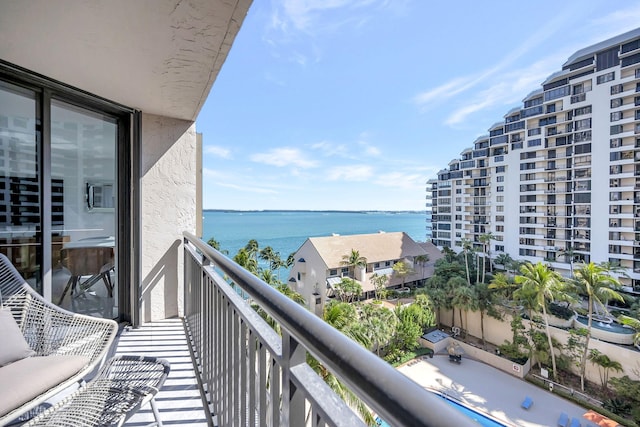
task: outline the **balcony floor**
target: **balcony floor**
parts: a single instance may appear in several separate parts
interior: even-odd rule
[[[166,359],[171,365],[171,371],[163,387],[155,398],[164,426],[208,426],[207,416],[203,406],[203,400],[192,361],[192,357],[188,345],[184,325],[181,319],[168,319],[146,324],[137,329],[127,328],[123,329],[116,340],[114,347],[113,355],[123,355],[127,354],[151,356]],[[146,405],[123,425],[131,427],[146,425],[154,420],[150,405]]]

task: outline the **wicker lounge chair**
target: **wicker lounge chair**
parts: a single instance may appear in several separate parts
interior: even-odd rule
[[[61,391],[80,381],[103,361],[117,333],[117,323],[112,320],[95,318],[66,311],[48,302],[33,290],[4,255],[0,254],[0,323],[4,322],[0,330],[9,331],[15,328],[17,339],[2,343],[0,347],[0,426],[30,411]],[[23,347],[17,357],[5,356],[8,352]]]
[[[116,356],[108,361],[95,378],[77,391],[61,401],[29,422],[23,427],[84,427],[107,426],[122,426],[139,408],[150,402],[155,421],[147,426],[163,426],[154,398],[162,386],[170,371],[170,364],[165,360],[152,357],[134,356]]]

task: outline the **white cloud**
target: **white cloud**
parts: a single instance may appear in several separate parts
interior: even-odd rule
[[[373,167],[366,165],[347,165],[343,166],[339,166],[329,169],[327,175],[327,179],[331,181],[343,180],[346,181],[367,181],[373,174]]]
[[[375,184],[385,187],[392,188],[421,191],[425,189],[426,177],[427,175],[420,173],[391,172],[389,173],[385,173],[377,176],[375,180]]]
[[[207,154],[211,154],[217,157],[228,159],[232,158],[230,150],[226,148],[218,146],[214,146],[210,145],[211,146],[206,146],[205,151]]]
[[[221,187],[230,188],[238,191],[245,192],[263,194],[278,194],[278,192],[272,189],[267,188],[263,188],[253,185],[241,185],[230,183],[217,183],[217,185]]]
[[[322,142],[315,143],[311,145],[312,149],[320,151],[323,156],[328,157],[337,156],[344,157],[348,157],[348,150],[346,146],[342,144],[335,144],[329,141],[320,141]]]
[[[497,75],[491,80],[490,85],[466,100],[464,106],[451,112],[445,120],[445,124],[451,126],[464,122],[468,116],[475,112],[490,108],[496,105],[514,105],[520,103],[524,97],[534,89],[539,88],[541,83],[558,68],[557,64],[562,62],[567,58],[564,53],[550,56],[518,70],[512,70],[507,73]]]
[[[277,148],[274,148],[264,153],[258,153],[251,156],[252,161],[279,167],[292,166],[302,168],[304,169],[317,167],[317,162],[306,158],[301,151],[296,148],[284,147]]]

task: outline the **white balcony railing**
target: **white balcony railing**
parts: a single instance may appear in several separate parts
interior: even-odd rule
[[[353,341],[298,304],[294,302],[191,234],[184,232],[184,313],[193,351],[199,363],[202,382],[207,391],[218,426],[365,426],[354,411],[331,389],[308,363],[309,355],[314,358],[365,403],[376,414],[393,426],[436,426],[467,425],[468,419],[434,394],[425,390],[371,352]],[[280,334],[258,314],[254,307],[269,316],[278,327]]]

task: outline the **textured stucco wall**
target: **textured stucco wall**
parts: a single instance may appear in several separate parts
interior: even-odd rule
[[[183,299],[182,283],[183,279],[182,232],[186,230],[194,233],[196,228],[196,202],[197,150],[195,124],[192,122],[145,114],[142,119],[141,216],[141,320],[145,322],[182,315]]]

